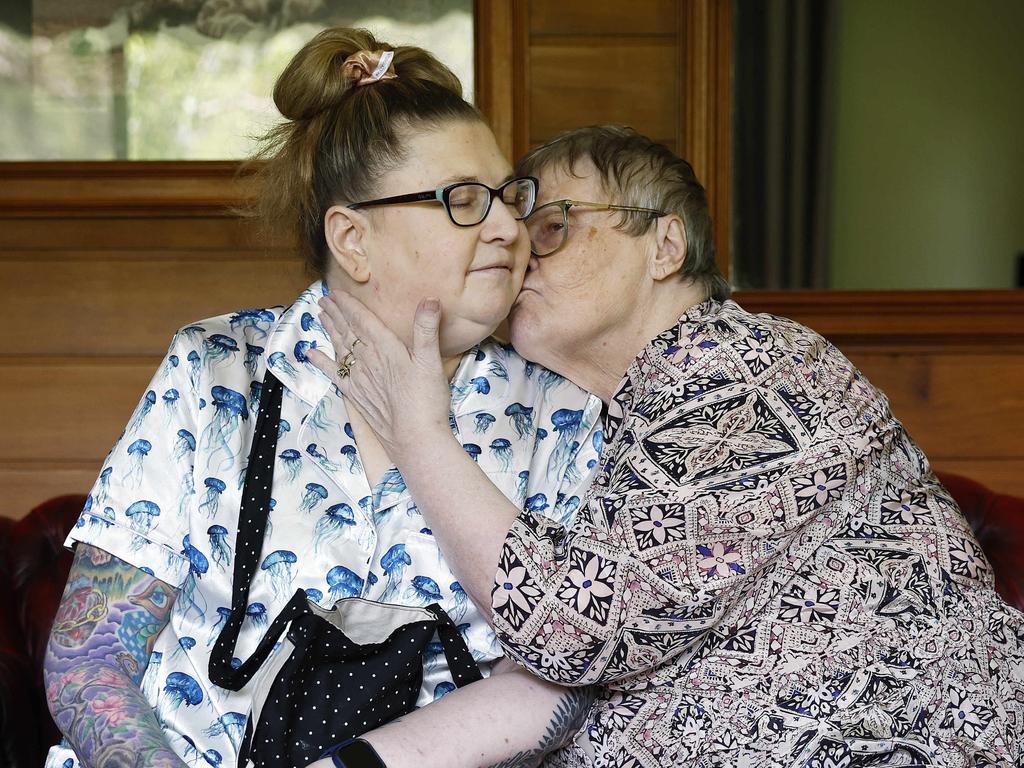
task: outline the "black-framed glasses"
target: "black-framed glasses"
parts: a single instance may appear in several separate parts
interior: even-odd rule
[[[350,210],[375,206],[405,204],[436,201],[442,203],[452,223],[460,227],[470,227],[480,224],[487,217],[494,199],[500,197],[502,202],[514,210],[515,220],[522,220],[530,215],[536,202],[538,183],[537,178],[526,176],[509,180],[496,189],[479,182],[459,182],[432,190],[389,197],[350,204]]]
[[[648,214],[655,218],[666,215],[667,212],[649,208],[628,206],[565,199],[545,204],[531,213],[526,222],[531,242],[531,248],[534,255],[540,257],[551,255],[563,247],[568,237],[569,225],[568,210],[573,207],[584,207],[594,210],[635,212]]]

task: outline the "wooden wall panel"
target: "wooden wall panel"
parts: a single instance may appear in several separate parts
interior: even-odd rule
[[[44,257],[0,260],[0,284],[20,287],[5,301],[9,319],[3,329],[5,353],[21,355],[127,355],[162,354],[176,328],[200,319],[244,308],[239,302],[259,307],[290,303],[309,282],[298,258],[237,257],[209,251],[201,257],[154,253],[109,257],[102,251],[89,258],[80,253],[69,259]]]

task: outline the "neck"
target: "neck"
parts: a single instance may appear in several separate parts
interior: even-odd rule
[[[574,348],[571,352],[564,352],[564,359],[559,361],[559,372],[582,388],[590,391],[607,404],[614,395],[630,364],[643,350],[651,339],[675,323],[681,315],[705,298],[700,287],[690,285],[672,286],[657,284],[654,291],[644,300],[638,300],[631,315],[618,319],[601,334]]]

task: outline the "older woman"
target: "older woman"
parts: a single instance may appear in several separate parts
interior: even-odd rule
[[[564,374],[605,401],[605,444],[599,469],[575,522],[564,527],[512,506],[491,487],[444,430],[444,387],[434,339],[440,313],[421,306],[409,351],[355,300],[341,295],[324,304],[336,345],[348,349],[354,333],[377,342],[362,367],[337,383],[368,412],[464,586],[490,617],[508,653],[540,677],[566,685],[602,684],[603,691],[559,764],[631,766],[1020,765],[1024,730],[1024,618],[993,593],[991,571],[963,517],[879,392],[827,341],[794,321],[746,312],[735,303],[715,266],[705,194],[688,164],[628,128],[592,127],[568,133],[531,153],[517,169],[541,178],[541,205],[527,221],[535,254],[511,316],[512,339],[519,352]]]
[[[286,121],[272,133],[263,168],[266,223],[295,231],[317,280],[288,308],[249,309],[200,321],[181,329],[108,460],[68,541],[77,552],[48,648],[46,679],[51,711],[67,742],[50,751],[47,766],[236,766],[252,706],[252,685],[232,692],[211,682],[233,659],[221,632],[233,626],[238,659],[248,659],[296,589],[326,608],[351,595],[409,607],[436,603],[449,613],[485,675],[497,666],[502,651],[493,632],[449,569],[400,474],[362,416],[309,361],[310,350],[331,344],[316,317],[318,299],[340,289],[361,297],[399,333],[406,332],[423,289],[443,299],[447,310],[440,332],[446,429],[508,500],[566,523],[573,517],[586,464],[595,460],[600,404],[594,397],[489,339],[518,293],[529,255],[524,219],[535,203],[536,180],[513,176],[491,133],[451,72],[420,47],[391,47],[361,30],[330,29],[307,43],[278,80],[274,99]],[[419,710],[403,725],[419,735],[416,748],[390,752],[387,738],[368,737],[389,765],[476,765],[553,748],[582,699],[517,670],[458,689],[458,697],[433,703],[455,688],[444,654],[433,650],[425,661]],[[257,539],[249,599],[233,609],[232,568],[241,558],[238,531],[262,512],[270,517]],[[248,456],[268,462],[273,476],[266,507],[240,515]],[[266,386],[282,392],[276,447],[268,458],[249,448],[268,434],[255,434]],[[332,373],[353,361],[344,356],[332,365]],[[353,764],[365,766],[365,745]]]

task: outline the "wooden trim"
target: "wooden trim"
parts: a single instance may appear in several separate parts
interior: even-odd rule
[[[511,161],[513,157],[514,111],[513,83],[507,72],[508,63],[514,60],[513,9],[511,4],[502,0],[475,0],[474,11],[475,100],[477,106],[487,119],[501,150]]]
[[[681,28],[682,54],[680,83],[682,112],[680,146],[682,156],[690,162],[707,191],[719,267],[728,280],[730,272],[731,232],[730,218],[731,202],[731,97],[732,0],[683,0],[679,5],[679,24]]]
[[[530,62],[531,35],[529,22],[530,16],[530,0],[510,0],[513,9],[512,18],[513,52],[511,75],[513,86],[513,162],[524,156],[530,150],[530,113],[531,105],[529,100],[531,67]]]
[[[251,189],[251,167],[236,161],[106,161],[102,162],[0,162],[0,218],[18,217],[77,218],[122,216],[127,217],[171,217],[175,216],[232,217],[235,209],[244,203]]]
[[[909,345],[956,345],[967,349],[983,344],[989,352],[996,345],[1024,346],[1024,290],[895,290],[889,291],[738,291],[735,299],[749,311],[769,313],[791,318],[807,325],[839,345],[870,345],[877,348],[891,348]]]

